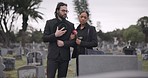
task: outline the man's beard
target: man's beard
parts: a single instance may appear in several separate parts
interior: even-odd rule
[[[65,20],[67,17],[66,13],[65,15],[61,16],[63,15],[59,15],[59,17],[63,20]]]

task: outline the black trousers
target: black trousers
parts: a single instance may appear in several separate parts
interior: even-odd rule
[[[47,62],[47,78],[55,78],[55,77],[56,72],[58,69],[57,78],[66,78],[68,69],[69,61],[67,60],[63,60],[59,58],[57,59],[48,59]]]
[[[76,75],[79,76],[79,59],[80,58],[76,57]]]

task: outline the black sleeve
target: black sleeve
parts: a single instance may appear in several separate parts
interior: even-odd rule
[[[51,22],[49,21],[47,21],[44,29],[43,37],[42,37],[44,42],[56,42],[57,40],[56,36],[55,38],[55,33],[54,33],[50,31],[54,28],[51,27]]]
[[[90,29],[89,35],[88,39],[89,37],[89,41],[81,41],[80,47],[81,46],[89,48],[92,47],[97,47],[98,45],[97,33],[95,27],[90,26],[89,30]]]
[[[75,45],[75,39],[71,39],[64,41],[64,47],[71,47]],[[74,29],[74,24],[71,25],[72,27],[71,31],[72,29],[71,34],[72,32],[75,28]]]

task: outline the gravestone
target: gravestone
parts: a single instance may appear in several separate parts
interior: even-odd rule
[[[33,78],[33,77],[38,78],[45,78],[45,69],[43,65],[43,61],[42,54],[41,52],[29,52],[27,55],[27,65],[22,67],[18,69],[18,77],[21,78],[25,78],[23,77],[28,76],[29,78]],[[29,72],[33,72],[32,73],[28,73]],[[28,72],[26,73],[24,72]],[[29,77],[30,76],[32,77],[30,77]]]
[[[38,65],[43,65],[43,60],[42,53],[40,52],[31,52],[27,54],[27,65],[31,65],[29,64],[33,65],[31,64]]]
[[[136,51],[134,47],[130,46],[127,46],[123,48],[123,51],[125,55],[136,55]]]
[[[5,69],[5,65],[3,64],[3,60],[1,56],[0,57],[0,78],[5,78],[5,75],[3,70]]]
[[[1,56],[3,56],[7,55],[8,49],[6,48],[1,48],[1,54],[0,52]]]
[[[33,66],[24,66],[19,68],[18,68],[17,72],[18,74],[18,78],[36,78],[37,76],[37,67]]]
[[[5,65],[5,69],[3,69],[7,71],[15,69],[15,58],[4,57],[3,60],[3,64]]]
[[[20,45],[19,47],[15,49],[15,58],[18,60],[22,59],[22,55],[23,49]]]
[[[136,55],[80,55],[79,58],[79,73],[80,77],[82,75],[84,75],[94,74],[99,73],[97,74],[101,73],[110,72],[120,71],[133,70],[141,70],[141,64],[139,64],[138,60]]]
[[[32,50],[26,47],[24,49],[24,55],[26,55]]]
[[[84,76],[80,76],[77,78],[148,78],[148,72],[144,71],[120,71],[116,72],[110,72],[98,74],[88,75]]]
[[[124,54],[125,52],[125,55],[136,55],[136,50],[131,44],[131,40],[129,40],[127,46],[126,45],[123,49]]]
[[[45,74],[43,69],[45,68],[42,66],[35,66],[31,65],[28,65],[18,68],[17,72],[18,74],[18,78],[45,78]]]
[[[13,49],[9,48],[7,54],[13,55]]]

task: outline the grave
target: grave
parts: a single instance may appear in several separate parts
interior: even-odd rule
[[[9,48],[7,54],[13,55],[13,49]]]
[[[1,48],[0,53],[1,56],[3,56],[7,55],[8,49],[6,48]]]
[[[79,58],[79,73],[80,77],[81,75],[85,75],[94,74],[99,73],[97,74],[101,73],[112,72],[119,71],[134,70],[141,70],[141,66],[140,61],[139,63],[136,55],[80,55]]]
[[[29,52],[27,55],[27,65],[31,65],[29,64],[33,65],[31,64],[36,65],[43,65],[43,60],[42,53],[40,52]]]
[[[27,66],[23,66],[19,68],[18,67],[17,74],[18,74],[18,78],[45,78],[45,73],[44,72],[46,71],[42,70],[45,68],[42,66],[37,66],[29,65],[25,65]]]
[[[22,59],[22,55],[23,49],[20,45],[19,47],[15,48],[15,56],[13,56],[17,59],[15,60],[19,60]]]
[[[144,71],[120,71],[116,72],[109,72],[100,74],[96,74],[83,76],[77,77],[80,78],[148,78],[148,72]]]
[[[40,52],[30,52],[26,55],[27,57],[27,65],[24,66],[19,68],[17,71],[18,73],[18,78],[45,78],[45,69],[43,65],[43,60],[42,53]]]
[[[136,51],[134,47],[130,46],[127,46],[123,48],[123,51],[125,55],[136,55]]]
[[[24,49],[24,55],[27,55],[30,51],[32,49],[30,49],[26,47]]]
[[[24,66],[19,68],[18,68],[17,72],[18,74],[18,78],[36,78],[37,76],[37,67],[35,66]]]
[[[5,65],[5,69],[3,69],[7,71],[15,69],[15,58],[5,57],[3,59],[3,64]]]
[[[0,57],[0,78],[5,78],[5,74],[3,70],[5,69],[5,65],[3,64],[3,60],[1,56]]]
[[[127,46],[126,45],[123,49],[124,54],[127,55],[136,55],[136,50],[131,44],[131,40],[129,40]]]

